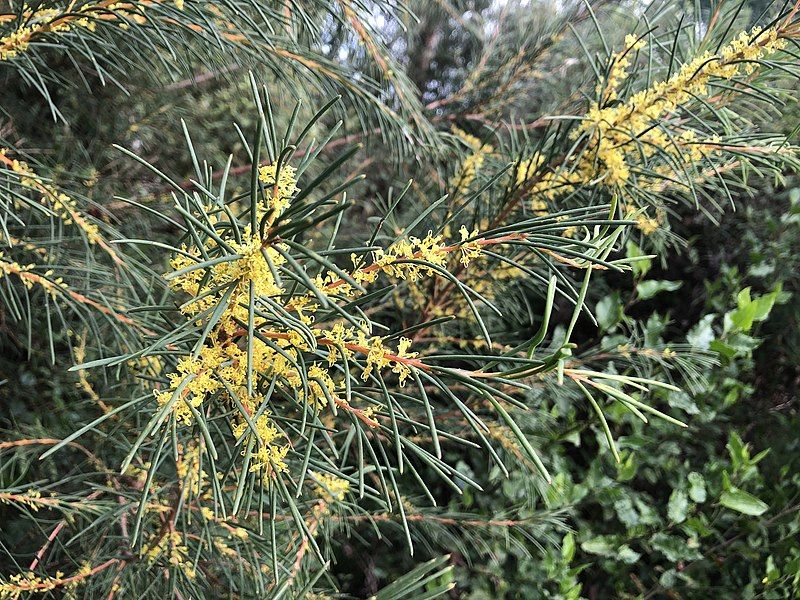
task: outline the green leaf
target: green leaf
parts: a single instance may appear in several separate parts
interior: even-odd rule
[[[670,562],[674,562],[690,560],[695,560],[703,556],[695,549],[690,547],[685,540],[678,536],[661,533],[657,533],[651,538],[651,542],[654,549],[663,554]]]
[[[638,463],[636,460],[634,453],[629,453],[627,457],[617,464],[617,481],[622,482],[630,481],[635,476],[638,469]]]
[[[768,510],[769,506],[758,498],[749,493],[732,486],[730,489],[723,492],[720,497],[720,504],[726,507],[744,514],[752,516],[759,516]]]
[[[608,536],[598,536],[582,543],[581,547],[586,553],[609,557],[615,556],[616,545],[612,544]]]
[[[623,313],[623,309],[618,292],[604,296],[598,303],[595,308],[596,319],[601,330],[606,331],[612,329],[622,319]]]
[[[652,260],[648,258],[642,258],[631,263],[631,267],[635,276],[640,277],[644,277],[650,269],[652,265]],[[627,258],[637,258],[645,256],[641,249],[633,241],[628,241],[626,245],[626,254]]]
[[[636,563],[641,556],[641,554],[633,550],[626,544],[622,546],[618,549],[618,558],[623,562],[627,564],[632,564]]]
[[[729,438],[726,447],[728,450],[734,469],[736,470],[748,464],[750,457],[749,449],[737,432],[732,430],[729,434]]]
[[[715,340],[710,343],[709,348],[710,349],[718,353],[728,359],[732,358],[736,355],[737,351],[736,349],[725,343],[718,340]]]
[[[675,523],[681,523],[686,519],[688,506],[688,499],[687,494],[683,490],[675,489],[671,494],[668,503],[667,511],[669,520]]]
[[[690,472],[687,477],[690,485],[689,492],[689,497],[695,502],[700,503],[705,502],[707,495],[705,484],[705,481],[702,475],[696,472]]]
[[[640,519],[639,514],[634,507],[630,496],[627,495],[614,502],[614,508],[620,521],[628,528],[636,526],[640,523]]]
[[[574,556],[576,547],[575,542],[574,536],[572,532],[568,532],[563,539],[562,543],[561,552],[562,557],[566,563],[570,563]]]
[[[682,286],[682,282],[677,281],[657,280],[647,280],[637,284],[636,288],[637,294],[641,300],[647,300],[653,297],[663,291],[675,291]]]
[[[690,331],[687,335],[686,340],[693,346],[699,349],[708,350],[715,337],[712,325],[716,315],[714,314],[708,314],[703,317]]]
[[[769,584],[770,583],[774,583],[778,581],[781,575],[780,570],[776,565],[774,559],[771,554],[767,559],[765,569],[765,575],[763,583]]]
[[[775,303],[781,294],[781,287],[779,284],[772,292],[763,295],[754,299],[751,298],[751,288],[747,287],[740,291],[737,296],[737,308],[729,312],[725,315],[725,331],[738,331],[746,333],[750,331],[754,323],[766,320]]]

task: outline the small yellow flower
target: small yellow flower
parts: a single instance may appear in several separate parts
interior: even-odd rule
[[[459,232],[461,239],[460,247],[462,255],[460,261],[463,266],[468,266],[471,261],[481,256],[481,247],[477,240],[466,242],[471,237],[475,237],[479,234],[478,229],[474,229],[471,233],[467,230],[466,226],[462,225]]]

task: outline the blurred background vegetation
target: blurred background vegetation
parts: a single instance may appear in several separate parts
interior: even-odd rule
[[[345,593],[365,598],[427,558],[450,553],[457,598],[796,598],[800,592],[800,295],[800,178],[752,168],[729,190],[734,202],[709,215],[678,203],[670,208],[669,231],[631,238],[626,249],[629,256],[651,252],[660,256],[636,264],[634,275],[606,275],[588,292],[600,329],[582,319],[574,338],[599,354],[636,341],[642,350],[684,343],[708,351],[712,360],[693,366],[694,377],[686,392],[663,398],[691,424],[687,430],[657,420],[645,428],[621,409],[608,409],[622,459],[617,465],[589,408],[574,394],[542,383],[530,401],[536,410],[520,419],[555,475],[550,487],[520,469],[506,478],[487,456],[453,448],[448,460],[483,486],[482,492],[467,488],[462,495],[434,488],[442,510],[429,515],[420,507],[414,558],[405,551],[402,528],[352,524],[332,536],[333,574]],[[378,62],[350,28],[320,13],[319,55],[367,77],[404,79],[380,99],[395,110],[406,100],[392,95],[399,89],[414,95],[407,139],[437,135],[436,147],[397,142],[385,122],[361,122],[352,102],[317,126],[321,132],[344,119],[333,147],[362,143],[340,180],[363,173],[367,177],[349,192],[358,202],[348,217],[346,236],[363,241],[386,208],[390,190],[413,178],[414,197],[428,198],[451,191],[453,155],[465,152],[451,132],[454,125],[484,140],[506,127],[535,142],[545,114],[580,114],[594,77],[583,55],[603,50],[593,22],[599,20],[611,46],[618,48],[645,6],[638,2],[584,2],[459,0],[412,0],[398,22],[376,14],[368,23],[384,41],[388,54]],[[116,198],[123,195],[158,211],[170,198],[162,180],[111,146],[130,148],[180,182],[194,177],[179,119],[185,119],[197,154],[222,166],[230,153],[240,158],[245,148],[230,123],[236,120],[245,132],[254,129],[247,71],[251,70],[284,91],[272,96],[278,121],[287,122],[298,95],[273,65],[229,63],[181,79],[153,69],[131,92],[109,82],[84,86],[79,79],[103,78],[97,70],[76,68],[62,55],[64,87],[54,86],[50,100],[33,91],[27,79],[11,69],[0,72],[0,136],[51,168],[48,176],[84,197],[92,215],[131,238],[176,235],[164,223]],[[50,361],[52,343],[56,356],[73,354],[81,336],[56,325],[51,343],[42,323],[34,327],[30,344],[4,311],[0,316],[0,425],[10,439],[65,437],[98,411],[76,374]],[[12,556],[32,555],[41,544],[18,511],[0,502],[0,539],[5,547],[0,572],[15,572]],[[70,462],[40,464],[34,454],[22,454],[0,468],[2,482],[47,480]],[[796,101],[749,115],[755,126],[795,136],[800,114]],[[762,11],[781,8],[754,1],[732,4],[734,31],[748,29]],[[669,3],[664,19],[694,13],[706,22],[720,2]],[[139,258],[162,270],[166,258],[149,250]],[[789,74],[778,77],[789,98],[800,91]],[[462,514],[481,515],[486,520],[458,522]],[[306,103],[300,110],[307,119],[314,111]],[[413,204],[400,207],[405,215],[418,209]],[[64,117],[54,120],[51,100]]]

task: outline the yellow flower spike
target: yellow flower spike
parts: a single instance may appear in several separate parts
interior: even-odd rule
[[[648,217],[642,214],[636,218],[636,225],[639,230],[645,235],[650,235],[659,229],[660,224],[656,219]]]
[[[276,268],[284,264],[285,260],[282,254],[272,247],[263,247],[262,241],[256,236],[250,236],[247,240],[239,243],[231,239],[225,241],[241,258],[217,264],[210,268],[210,277],[206,277],[206,269],[192,269],[170,279],[172,289],[182,291],[194,297],[183,305],[181,310],[184,314],[191,315],[201,313],[216,305],[220,298],[213,290],[235,283],[235,288],[230,296],[227,308],[221,319],[223,329],[230,335],[236,328],[235,320],[246,321],[248,313],[249,291],[250,282],[254,283],[256,295],[270,297],[282,295],[283,289],[277,284],[265,254]],[[170,261],[170,266],[176,271],[189,268],[202,259],[179,254]],[[181,251],[196,257],[202,254],[195,248],[188,248],[184,246]],[[200,285],[205,277],[206,283],[201,289]]]
[[[483,165],[486,157],[494,152],[494,148],[490,145],[486,144],[482,144],[478,138],[467,133],[456,127],[452,127],[452,132],[469,146],[473,151],[470,155],[466,157],[462,164],[459,173],[451,180],[451,185],[455,187],[454,196],[460,195],[467,190],[474,180],[477,174]]]
[[[624,50],[611,56],[611,67],[604,86],[598,86],[599,100],[591,105],[573,134],[574,138],[585,134],[587,141],[577,161],[564,163],[556,171],[545,173],[534,180],[533,175],[542,162],[538,154],[521,162],[516,173],[517,184],[529,186],[527,190],[537,203],[543,198],[551,200],[586,184],[598,184],[605,187],[625,186],[631,177],[629,164],[637,164],[661,151],[681,161],[695,163],[701,161],[705,155],[718,152],[714,139],[697,140],[694,130],[677,130],[672,137],[652,123],[668,121],[678,107],[696,97],[708,96],[710,83],[715,79],[728,80],[753,71],[754,62],[784,47],[786,42],[778,37],[778,30],[773,27],[765,31],[758,28],[741,33],[715,54],[703,53],[683,65],[665,81],[656,82],[619,104],[607,105],[616,98],[620,86],[625,79],[635,52],[645,47],[646,42],[627,35]],[[673,166],[657,165],[653,169],[657,177],[640,175],[638,183],[656,189],[664,185],[662,178],[680,178]],[[652,232],[657,223],[643,220],[640,224],[643,231]]]
[[[158,390],[154,391],[159,406],[163,406],[170,402],[176,390],[183,384],[182,396],[174,405],[172,410],[179,422],[187,425],[192,423],[194,419],[192,411],[189,407],[198,408],[202,405],[207,395],[218,391],[222,386],[221,382],[214,377],[213,370],[219,367],[225,358],[218,347],[208,346],[202,349],[199,358],[185,357],[178,361],[177,373],[169,373],[170,387],[166,390]]]
[[[276,179],[277,163],[259,167],[259,180],[265,185],[266,209],[281,214],[289,207],[292,197],[300,191],[296,185],[296,169],[290,165],[282,164]]]
[[[289,445],[279,445],[286,437],[275,425],[268,411],[264,411],[255,421],[255,429],[258,439],[258,444],[252,456],[249,471],[254,472],[263,471],[268,474],[274,471],[285,472],[289,469],[285,462],[285,458],[289,450]],[[248,438],[252,435],[249,423],[243,418],[239,418],[232,427],[234,436],[238,439],[243,437]],[[243,449],[242,455],[246,454]]]
[[[638,51],[642,49],[647,45],[644,39],[637,40],[636,36],[628,34],[625,38],[624,49],[611,57],[611,67],[604,86],[599,83],[596,90],[598,94],[602,93],[604,102],[608,102],[617,98],[618,92],[620,86],[628,76],[628,69],[631,64],[631,57]]]
[[[24,13],[24,24],[0,39],[0,61],[11,60],[28,49],[31,41],[36,37],[41,35],[68,32],[74,27],[84,27],[94,32],[95,22],[87,18],[63,13],[55,9],[41,9],[36,11],[28,10]]]
[[[208,481],[208,476],[206,472],[200,468],[201,464],[201,454],[202,448],[200,444],[196,443],[190,443],[185,449],[183,445],[178,445],[178,454],[176,464],[176,472],[178,477],[186,488],[196,493],[201,492],[205,488]]]
[[[0,162],[16,173],[22,186],[30,188],[41,195],[40,200],[43,205],[49,205],[53,213],[66,225],[73,224],[81,230],[90,244],[99,246],[108,254],[117,265],[122,265],[123,261],[105,240],[100,232],[99,227],[84,217],[84,213],[80,209],[74,199],[56,189],[53,185],[46,182],[40,177],[23,161],[8,158],[5,149],[0,149]]]
[[[154,563],[163,555],[170,565],[180,568],[185,575],[192,581],[196,576],[196,572],[189,554],[189,548],[183,543],[183,539],[180,532],[172,531],[162,535],[158,534],[152,535],[147,543],[143,545],[140,551],[140,556],[147,559],[150,563]]]
[[[0,582],[0,599],[14,600],[34,594],[44,594],[58,588],[63,589],[67,594],[67,598],[87,578],[118,563],[118,559],[111,559],[93,568],[86,562],[75,574],[69,577],[65,577],[65,572],[57,571],[53,577],[41,577],[30,571],[10,576],[6,582]]]

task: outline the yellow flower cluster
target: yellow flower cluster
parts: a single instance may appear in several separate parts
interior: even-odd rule
[[[661,208],[657,208],[655,217],[648,216],[642,209],[638,209],[629,203],[621,202],[620,208],[625,218],[634,220],[637,228],[645,235],[650,235],[656,232],[666,220],[666,212]]]
[[[375,372],[387,369],[396,375],[402,387],[414,368],[425,367],[410,348],[412,341],[403,337],[391,348],[384,337],[373,335],[369,322],[320,324],[315,322],[323,304],[353,301],[383,273],[392,278],[414,282],[447,267],[449,254],[460,253],[460,261],[465,267],[482,255],[482,245],[477,230],[460,229],[461,243],[445,246],[444,237],[430,232],[423,238],[411,237],[398,240],[387,249],[374,251],[371,262],[363,267],[363,258],[353,254],[354,269],[350,272],[328,270],[311,278],[315,289],[299,293],[288,290],[279,274],[286,266],[289,247],[262,237],[245,226],[241,239],[235,238],[232,223],[220,223],[221,211],[211,205],[202,216],[217,234],[208,236],[201,246],[186,246],[169,262],[174,271],[167,275],[172,289],[191,297],[179,309],[201,327],[213,318],[213,325],[198,348],[179,359],[173,372],[168,374],[168,386],[154,391],[159,407],[168,406],[173,417],[184,426],[194,423],[196,415],[207,410],[212,398],[227,403],[234,409],[230,424],[233,435],[243,443],[243,455],[250,456],[250,471],[281,472],[287,470],[288,439],[264,405],[269,399],[259,393],[258,381],[275,380],[318,413],[331,405],[352,414],[369,427],[377,427],[375,407],[357,408],[341,397],[342,383],[335,380],[337,360],[345,360],[361,369],[361,378],[366,382]],[[295,169],[289,165],[260,167],[259,178],[264,187],[263,200],[257,208],[256,220],[268,219],[268,226],[290,206],[292,197],[298,193]],[[327,365],[304,360],[303,352],[327,353]],[[268,312],[280,314],[280,320],[269,318]],[[251,319],[255,336],[249,337]]]
[[[386,347],[383,338],[370,335],[369,327],[365,325],[358,327],[346,327],[342,323],[337,323],[330,329],[321,331],[325,341],[329,346],[329,353],[328,357],[329,365],[333,365],[341,353],[349,359],[357,352],[365,355],[365,365],[361,376],[366,382],[373,370],[379,370],[391,366],[394,373],[398,374],[401,387],[410,373],[409,359],[414,359],[418,354],[408,351],[412,342],[407,338],[401,337],[396,350],[392,351]],[[324,395],[317,395],[316,400],[321,402]]]
[[[7,247],[17,247],[36,254],[41,257],[45,257],[49,254],[47,249],[38,245],[32,241],[24,240],[20,238],[0,232],[0,242]]]
[[[210,344],[202,347],[197,357],[185,357],[178,361],[176,372],[168,374],[170,385],[168,389],[154,392],[159,405],[163,406],[173,401],[176,394],[181,395],[173,404],[172,412],[180,423],[188,425],[194,422],[194,410],[198,410],[210,396],[219,393],[229,401],[234,401],[229,392],[233,393],[249,416],[255,415],[261,408],[265,398],[257,394],[249,395],[247,384],[247,352],[234,343],[225,343],[215,340]],[[275,427],[268,411],[264,410],[254,421],[257,444],[253,454],[250,470],[264,469],[268,471],[272,468],[282,471],[286,468],[284,459],[289,449],[288,445],[282,444],[286,436]],[[270,347],[258,338],[253,343],[253,373],[282,376],[294,386],[301,385],[300,376],[285,355],[296,357],[296,349],[292,348],[288,340],[277,340],[278,347],[285,346],[282,352]],[[247,419],[241,414],[233,420],[231,427],[236,439],[253,434]],[[221,331],[230,327],[223,326]]]
[[[20,598],[25,594],[38,593],[45,593],[55,589],[63,584],[64,573],[60,571],[56,573],[54,577],[47,577],[43,578],[36,575],[31,571],[23,573],[12,575],[7,582],[0,582],[0,600],[16,600]]]
[[[395,294],[395,300],[399,308],[405,307],[408,303],[416,309],[425,311],[428,316],[436,317],[451,316],[459,318],[468,318],[473,311],[461,294],[451,295],[445,303],[432,303],[427,281],[408,281],[408,289]],[[458,230],[460,242],[439,248],[441,254],[446,255],[457,249],[460,253],[459,263],[465,268],[483,256],[483,245],[478,237],[480,230],[489,227],[489,219],[484,219],[470,232],[464,224]],[[488,270],[481,268],[463,272],[464,282],[487,299],[492,300],[498,288],[492,283],[499,279],[507,278],[507,274],[516,269],[508,269],[506,265],[500,265]],[[452,230],[448,224],[443,230],[443,237],[453,239]],[[452,269],[452,264],[447,266]]]
[[[114,310],[84,295],[69,288],[61,277],[53,277],[55,271],[48,269],[43,275],[33,272],[34,264],[22,265],[16,262],[3,260],[3,253],[0,251],[0,279],[5,276],[14,275],[19,278],[27,289],[32,289],[37,285],[43,288],[49,295],[55,299],[60,296],[81,304],[87,305],[125,324],[133,324],[133,320],[129,317]]]
[[[164,555],[170,565],[180,569],[189,579],[193,580],[196,576],[196,572],[189,555],[189,549],[183,542],[181,533],[176,531],[171,531],[160,535],[152,536],[149,542],[143,545],[140,551],[140,556],[147,559],[150,563],[154,563],[158,558]]]
[[[146,7],[153,3],[146,0],[141,0],[135,4],[127,2],[121,2],[110,4],[105,8],[105,14],[112,13],[114,14],[109,16],[111,20],[118,21],[118,27],[123,30],[129,30],[129,25],[128,20],[140,25],[147,23],[147,18],[143,13]],[[92,4],[84,5],[84,10],[90,8],[95,8]]]
[[[171,384],[168,389],[161,391],[156,391],[156,397],[160,406],[170,403],[175,395],[181,395],[173,409],[173,413],[179,421],[185,424],[190,424],[194,420],[192,408],[196,409],[200,407],[208,394],[218,391],[222,386],[221,382],[217,379],[213,371],[221,365],[225,359],[220,346],[208,346],[201,349],[200,357],[185,357],[178,361],[177,372],[167,374]]]
[[[0,162],[8,166],[18,175],[21,185],[31,188],[42,194],[41,200],[44,205],[49,203],[54,213],[66,224],[75,224],[84,232],[89,243],[93,244],[104,243],[96,225],[83,217],[80,210],[73,199],[47,183],[32,170],[26,162],[8,158],[5,149],[0,149]]]
[[[445,267],[449,251],[443,242],[443,235],[433,235],[430,231],[425,238],[421,239],[413,236],[397,241],[387,250],[378,250],[374,252],[374,263],[378,268],[373,270],[363,269],[355,272],[352,277],[359,283],[370,283],[376,280],[380,270],[391,277],[416,281],[424,276],[432,276],[436,274],[434,266]],[[412,261],[424,261],[430,265]],[[353,256],[354,264],[358,258]]]
[[[65,578],[65,572],[57,571],[54,576],[48,576],[42,577],[37,575],[32,571],[13,575],[5,582],[0,581],[0,600],[17,600],[23,597],[29,598],[33,594],[45,594],[58,588],[64,592],[63,597],[69,598],[74,597],[75,589],[89,577],[99,571],[117,562],[115,559],[93,568],[89,563],[84,563],[82,567],[71,576]]]
[[[17,505],[24,506],[35,512],[39,510],[43,505],[47,506],[48,502],[43,502],[41,492],[36,490],[31,489],[19,494],[0,494],[0,504],[9,504],[12,502]]]
[[[36,266],[35,264],[21,265],[16,262],[4,260],[4,254],[0,251],[0,278],[9,275],[15,275],[19,277],[25,287],[30,290],[36,285],[42,287],[54,300],[60,293],[69,292],[68,285],[64,282],[62,277],[57,277],[53,278],[54,272],[51,268],[42,275],[31,272]]]
[[[217,322],[203,344],[194,353],[179,360],[166,388],[154,391],[159,406],[168,406],[179,423],[188,425],[194,422],[195,412],[205,410],[206,401],[216,397],[240,407],[230,426],[236,438],[245,437],[246,446],[256,442],[250,470],[285,471],[288,448],[286,437],[263,406],[265,399],[257,393],[255,377],[277,378],[317,411],[332,403],[354,413],[369,426],[376,426],[373,408],[356,409],[337,395],[337,385],[328,369],[317,363],[311,364],[305,374],[300,371],[299,353],[318,348],[328,349],[328,368],[343,354],[349,358],[359,353],[363,361],[362,378],[366,380],[374,370],[391,368],[402,384],[411,372],[416,354],[409,351],[411,340],[400,338],[396,351],[388,348],[381,337],[372,335],[367,325],[346,327],[341,323],[312,329],[312,339],[287,325],[275,326],[263,316],[254,316],[254,327],[259,335],[247,341],[247,325],[250,315],[251,289],[256,302],[278,304],[284,314],[295,314],[305,325],[312,325],[320,306],[317,297],[311,292],[290,296],[277,276],[278,269],[285,265],[287,248],[267,243],[252,233],[247,227],[242,241],[237,241],[228,233],[205,242],[202,251],[195,247],[184,247],[171,261],[170,285],[174,290],[187,293],[191,298],[181,306],[182,312],[201,323],[215,312]],[[373,282],[381,271],[414,279],[435,271],[431,267],[404,261],[424,260],[443,266],[448,250],[442,244],[441,237],[430,234],[424,239],[411,238],[397,243],[385,252],[377,251],[373,264],[353,271],[352,280],[359,284]],[[285,211],[297,190],[293,167],[285,165],[278,174],[273,164],[261,168],[259,176],[265,187],[264,201],[257,214],[258,219]],[[361,293],[360,289],[330,271],[314,279],[319,294],[350,301]],[[480,248],[474,243],[465,244],[464,261],[477,256]]]
[[[349,482],[334,475],[327,474],[311,473],[318,484],[315,488],[315,493],[322,499],[328,503],[336,501],[343,501],[350,487]]]
[[[0,39],[0,61],[8,60],[27,50],[31,39],[38,35],[50,33],[60,33],[67,32],[76,27],[84,27],[91,31],[95,31],[95,22],[86,17],[80,17],[64,14],[60,11],[55,9],[47,9],[33,10],[27,5],[23,7],[24,24]]]
[[[292,197],[300,191],[296,185],[296,169],[289,165],[281,165],[280,173],[277,173],[278,164],[271,164],[259,168],[259,179],[264,184],[266,191],[266,206],[269,211],[275,210],[280,215],[287,209],[290,204]]]
[[[599,82],[596,88],[596,92],[604,102],[615,100],[618,96],[619,87],[624,83],[628,76],[628,69],[631,65],[631,58],[637,52],[646,46],[646,42],[642,39],[638,39],[632,35],[626,35],[623,50],[612,55],[608,74],[605,81],[605,85]]]
[[[32,33],[32,28],[23,26],[0,39],[0,60],[7,60],[13,58],[28,48],[28,40]]]
[[[413,358],[417,356],[417,353],[409,353],[408,350],[412,342],[409,338],[400,338],[398,346],[393,358],[389,355],[380,337],[374,336],[369,341],[367,346],[369,350],[366,359],[366,366],[362,373],[362,379],[367,380],[373,369],[382,369],[386,367],[392,366],[392,371],[398,375],[400,385],[403,386],[405,379],[410,375],[411,370],[407,362],[397,360],[397,358]]]
[[[208,475],[201,467],[201,446],[197,443],[190,443],[187,448],[179,444],[177,450],[176,470],[178,478],[183,483],[184,487],[201,493],[207,482]]]
[[[462,254],[461,261],[465,266],[480,255],[481,245],[476,241],[449,246],[443,243],[444,235],[434,235],[430,232],[422,239],[412,236],[397,241],[386,250],[380,249],[373,253],[373,262],[365,267],[359,267],[363,259],[358,254],[352,254],[351,258],[355,268],[350,275],[353,281],[362,286],[375,282],[382,272],[393,279],[415,282],[426,276],[436,276],[436,267],[446,268],[448,255],[455,250],[460,250]],[[324,275],[319,275],[314,280],[315,285],[322,294],[334,294],[344,300],[354,300],[361,292],[334,272],[329,271]],[[348,342],[363,346],[370,346],[363,334],[356,333],[354,328],[344,328],[340,325],[331,330],[322,332],[327,338],[336,342],[338,347]],[[307,325],[313,323],[313,312],[320,308],[311,293],[291,299],[289,305]],[[467,238],[477,236],[477,230],[469,234],[464,227],[460,235],[463,243]],[[331,349],[330,365],[335,361],[336,347]]]
[[[586,141],[577,160],[568,159],[556,170],[530,181],[527,174],[534,171],[544,160],[541,155],[535,155],[521,165],[517,172],[518,184],[530,184],[528,190],[537,202],[567,193],[582,185],[597,184],[607,187],[625,186],[631,178],[631,168],[664,153],[671,157],[670,162],[687,165],[701,161],[704,156],[717,151],[719,140],[715,137],[698,139],[696,132],[685,127],[673,117],[680,106],[696,98],[709,95],[709,84],[716,80],[730,80],[754,69],[754,62],[784,47],[785,43],[774,27],[763,31],[757,28],[749,32],[743,32],[716,53],[705,52],[683,65],[666,80],[657,82],[620,103],[608,105],[608,101],[616,98],[620,85],[627,76],[631,55],[645,46],[645,42],[628,35],[625,49],[612,57],[612,65],[605,86],[598,90],[600,100],[591,105],[574,135],[585,136]],[[638,184],[655,185],[664,177],[670,177],[682,182],[690,170],[671,165],[648,165],[655,175],[640,175]],[[645,228],[651,228],[655,223],[647,222]]]
[[[307,397],[304,390],[300,390],[300,397],[307,402],[316,410],[321,410],[329,405],[329,399],[336,399],[336,386],[327,369],[322,368],[319,364],[315,363],[308,369],[308,392]]]
[[[731,80],[744,70],[749,73],[753,66],[752,62],[783,47],[786,43],[777,37],[777,30],[773,28],[765,32],[756,29],[749,33],[744,31],[715,55],[707,51],[684,65],[666,81],[657,82],[650,87],[635,94],[620,106],[601,107],[597,102],[591,107],[577,132],[589,134],[593,147],[587,154],[586,162],[593,161],[595,155],[606,170],[592,175],[602,177],[604,185],[611,186],[625,183],[629,178],[628,159],[641,152],[650,157],[659,149],[682,155],[688,150],[691,154],[683,158],[688,161],[700,159],[703,151],[710,149],[709,142],[699,142],[693,130],[683,130],[680,139],[674,143],[663,129],[652,125],[670,117],[678,107],[696,97],[708,96],[708,84],[714,79]],[[643,40],[635,43],[643,47]]]
[[[56,9],[34,9],[28,5],[24,5],[21,12],[23,24],[0,39],[0,61],[12,59],[27,50],[32,40],[40,35],[65,33],[81,27],[94,32],[98,21],[115,23],[120,29],[128,30],[130,21],[141,25],[147,22],[147,18],[142,13],[147,6],[157,4],[160,0],[141,0],[134,4],[130,2],[119,2],[113,3],[106,0],[88,2],[77,8],[74,1],[63,11]],[[183,10],[186,0],[174,0],[175,7],[179,10]]]
[[[482,246],[479,240],[467,241],[478,236],[477,228],[470,233],[463,225],[459,232],[462,242],[452,245],[444,245],[444,235],[434,235],[429,231],[425,238],[421,239],[414,236],[397,241],[385,251],[381,249],[373,252],[373,261],[369,266],[354,269],[350,277],[361,286],[375,282],[381,273],[398,280],[405,280],[412,284],[425,277],[434,277],[437,273],[436,267],[443,269],[447,268],[447,260],[450,253],[458,250],[461,254],[460,262],[465,267],[482,255]],[[359,291],[330,270],[325,276],[317,276],[314,281],[317,288],[324,293],[335,293],[342,298],[350,301],[359,295]],[[292,299],[290,306],[299,313],[308,310],[313,311],[318,308],[311,294]],[[351,258],[356,268],[361,262],[361,257],[352,253]],[[313,318],[309,315],[300,314],[306,324],[313,322]],[[449,227],[444,232],[449,236]]]
[[[254,472],[262,470],[269,474],[274,471],[283,472],[287,470],[285,459],[289,449],[288,444],[279,445],[285,440],[285,435],[279,431],[270,417],[269,411],[265,411],[256,418],[254,425],[257,438],[257,444],[251,460],[249,471]],[[233,428],[233,433],[238,439],[245,435],[249,443],[249,436],[253,435],[249,424],[242,418]]]
[[[236,328],[236,321],[246,321],[247,317],[251,282],[254,286],[254,294],[259,297],[276,297],[284,292],[277,284],[273,271],[284,264],[286,258],[274,247],[265,245],[257,233],[252,233],[249,226],[245,230],[242,242],[227,238],[226,243],[235,253],[227,261],[216,264],[209,269],[195,268],[200,260],[197,256],[203,254],[195,248],[182,247],[184,253],[176,255],[170,262],[172,268],[181,274],[171,278],[171,288],[180,290],[192,296],[192,300],[181,307],[183,314],[195,315],[203,312],[216,305],[220,299],[214,290],[234,285],[222,323],[230,336]],[[273,210],[280,214],[288,207],[292,196],[299,191],[294,177],[295,169],[288,165],[283,165],[276,181],[276,164],[260,167],[259,178],[266,188],[264,202],[258,209],[257,221]],[[203,249],[207,252],[217,249],[216,241],[210,238]],[[210,220],[215,224],[216,218],[212,215]]]
[[[191,269],[172,279],[171,286],[190,294],[193,298],[181,307],[182,313],[190,315],[197,315],[218,304],[220,297],[213,291],[233,286],[222,323],[226,332],[231,335],[237,326],[236,321],[246,322],[248,315],[248,308],[251,282],[254,287],[255,295],[261,297],[273,297],[282,293],[282,288],[277,285],[270,264],[274,269],[284,264],[285,259],[274,247],[262,248],[261,240],[257,237],[250,237],[249,241],[240,243],[230,239],[226,242],[235,253],[226,262],[218,263],[209,269],[193,268],[198,261],[185,255],[178,255],[170,261],[174,270]],[[207,249],[212,249],[216,244],[211,239],[207,245]],[[205,279],[205,285],[200,286]]]
[[[459,128],[453,126],[452,131],[459,138],[472,150],[472,153],[465,158],[458,173],[451,182],[451,186],[455,187],[454,196],[459,196],[467,190],[474,180],[477,173],[480,169],[485,161],[486,157],[494,152],[494,148],[488,144],[484,144],[476,137],[468,134]]]
[[[469,266],[470,263],[481,256],[481,247],[477,240],[467,241],[470,238],[474,238],[478,236],[479,231],[476,227],[471,233],[467,229],[463,224],[459,230],[460,238],[460,244],[459,244],[462,255],[460,259],[461,264],[465,267]]]

